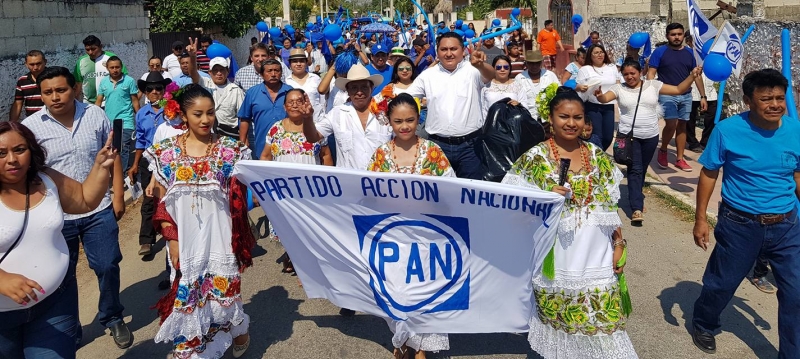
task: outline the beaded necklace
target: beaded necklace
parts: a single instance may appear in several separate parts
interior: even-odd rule
[[[400,173],[400,168],[397,161],[396,148],[394,138],[391,142],[392,156],[393,162],[396,173]],[[415,148],[415,152],[414,159],[413,163],[411,167],[411,174],[415,174],[416,165],[419,154],[419,137],[417,137]]]
[[[581,141],[579,141],[579,150],[581,155],[582,167],[587,173],[586,177],[588,184],[588,189],[586,197],[583,201],[583,203],[579,203],[575,195],[575,191],[572,191],[571,201],[578,204],[581,207],[588,206],[591,202],[593,198],[592,194],[593,192],[593,183],[591,175],[590,177],[591,167],[589,160],[588,147]],[[554,159],[556,163],[560,163],[560,156],[554,140],[551,136],[549,140],[549,145]]]
[[[198,194],[198,189],[200,178],[201,177],[199,173],[195,173],[195,183],[193,187],[192,196],[193,198],[191,207],[193,215],[196,207],[202,208],[202,203],[199,199]],[[186,163],[190,163],[191,156],[189,156],[186,146],[186,142],[189,135],[188,132],[181,135],[180,140],[181,157],[183,157],[186,159]],[[206,159],[210,157],[212,151],[215,146],[216,142],[215,135],[212,135],[206,149],[205,155],[195,159]],[[208,168],[203,168],[203,170],[208,170]],[[205,166],[208,166],[207,161]]]

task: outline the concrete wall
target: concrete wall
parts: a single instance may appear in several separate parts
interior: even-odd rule
[[[213,38],[228,47],[231,51],[237,62],[240,67],[246,66],[249,57],[250,39],[252,37],[256,37],[260,39],[258,30],[253,26],[246,34],[239,38],[231,38],[224,36],[219,33],[212,32],[211,34]]]
[[[147,60],[151,52],[149,38],[149,20],[143,8],[142,0],[75,0],[63,1],[21,0],[0,0],[0,64],[0,120],[6,120],[13,97],[16,79],[27,72],[24,63],[24,55],[30,50],[38,49],[44,51],[50,66],[64,66],[73,70],[77,58],[83,54],[82,39],[91,34],[99,37],[104,44],[106,50],[114,52],[122,59],[132,76],[137,78],[147,70]]]

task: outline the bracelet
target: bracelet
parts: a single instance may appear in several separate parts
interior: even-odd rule
[[[707,99],[707,96],[700,96],[701,99]]]
[[[627,243],[626,239],[622,238],[622,239],[615,240],[613,243],[613,247],[615,248],[620,246],[624,248],[627,247]]]

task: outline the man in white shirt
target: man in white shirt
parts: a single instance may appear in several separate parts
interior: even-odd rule
[[[528,50],[525,54],[525,58],[527,70],[519,74],[515,77],[515,81],[519,82],[525,90],[526,98],[520,101],[529,111],[534,118],[539,118],[538,109],[536,103],[536,99],[540,92],[552,83],[560,83],[558,77],[552,72],[543,68],[543,56],[540,50]],[[538,119],[542,122],[548,121],[546,119]]]
[[[311,68],[311,72],[321,76],[328,71],[328,65],[326,60],[324,56],[321,51],[322,50],[323,42],[318,40],[315,47],[309,42],[308,46],[313,47],[310,55],[312,60]]]
[[[182,73],[179,60],[180,56],[184,51],[184,46],[183,42],[179,41],[175,41],[172,45],[172,54],[165,57],[163,62],[163,66],[169,73],[172,78],[177,78]]]
[[[482,115],[481,106],[481,90],[495,75],[495,69],[485,61],[486,55],[481,51],[474,49],[469,62],[464,61],[465,49],[462,38],[454,32],[448,32],[437,38],[437,55],[440,62],[438,66],[430,67],[419,75],[405,92],[417,98],[427,98],[428,110],[425,127],[430,139],[440,146],[452,165],[459,178],[481,179],[482,167],[475,150],[475,144],[485,120]]]

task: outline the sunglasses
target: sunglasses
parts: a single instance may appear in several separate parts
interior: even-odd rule
[[[164,86],[160,85],[147,85],[145,89],[145,93],[151,93],[149,92],[156,91],[161,92],[164,90]]]
[[[496,65],[495,67],[497,71],[502,70],[508,70],[510,69],[510,65]]]
[[[398,67],[398,71],[412,71],[412,67]]]

